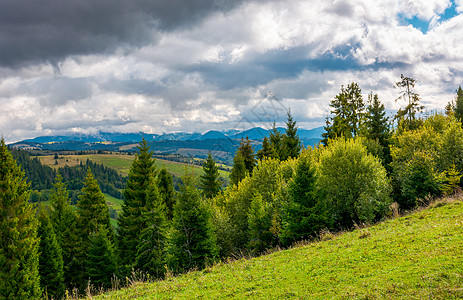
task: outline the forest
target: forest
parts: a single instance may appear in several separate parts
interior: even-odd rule
[[[203,164],[204,175],[197,178],[186,168],[179,191],[174,190],[172,178],[166,171],[155,169],[153,153],[145,140],[141,141],[126,180],[105,167],[86,161],[79,168],[59,171],[44,169],[38,173],[24,173],[17,164],[27,160],[8,148],[2,139],[0,147],[0,298],[62,298],[70,294],[83,294],[90,287],[105,289],[116,286],[124,286],[134,272],[159,279],[193,270],[200,270],[218,261],[244,253],[257,256],[266,253],[269,249],[289,247],[302,240],[311,240],[323,232],[348,230],[362,224],[371,224],[427,203],[436,197],[452,194],[461,190],[463,165],[463,90],[458,86],[455,98],[450,100],[443,112],[426,113],[415,90],[416,79],[402,75],[396,85],[400,92],[398,99],[403,106],[394,116],[386,117],[386,110],[378,95],[370,92],[365,100],[359,85],[354,82],[342,87],[330,103],[331,114],[327,118],[323,139],[317,147],[303,147],[297,133],[298,127],[289,110],[287,114],[286,131],[281,134],[276,128],[263,140],[261,149],[255,153],[249,139],[242,139],[233,159],[229,185],[223,189],[214,157],[210,154]],[[115,228],[110,223],[109,211],[103,193],[113,189],[123,194],[124,203]],[[42,183],[50,192],[46,195],[49,205],[34,203],[27,177],[43,178]],[[72,199],[70,191],[78,190],[78,200]],[[74,182],[68,179],[82,178]]]

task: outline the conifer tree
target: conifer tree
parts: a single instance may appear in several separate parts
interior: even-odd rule
[[[281,156],[282,158],[284,152],[283,141],[284,134],[281,134],[278,130],[274,121],[273,123],[272,130],[270,131],[269,136],[270,147],[272,150],[273,154],[273,158],[276,158],[281,160]]]
[[[158,187],[159,193],[165,204],[166,210],[167,219],[172,221],[173,213],[173,209],[175,201],[175,193],[173,183],[173,178],[171,174],[167,172],[166,168],[162,168],[158,175]]]
[[[204,174],[200,176],[200,187],[202,190],[204,196],[208,199],[210,199],[217,195],[220,191],[221,183],[219,179],[219,171],[217,166],[210,152],[209,153],[208,157],[203,164],[203,168]]]
[[[380,101],[377,94],[370,93],[368,96],[368,101],[366,117],[365,126],[366,133],[365,136],[370,139],[375,140],[381,145],[382,149],[382,160],[383,164],[387,165],[391,162],[391,158],[389,144],[390,132],[388,122],[384,105]]]
[[[455,116],[457,119],[458,120],[463,123],[463,90],[460,85],[456,91],[455,108]]]
[[[50,197],[50,218],[55,232],[56,238],[62,253],[64,269],[64,278],[65,286],[69,289],[79,286],[83,271],[83,267],[78,260],[79,255],[79,251],[81,251],[81,242],[82,238],[78,229],[77,215],[70,203],[69,194],[63,182],[59,172],[55,180],[54,188]]]
[[[216,243],[216,239],[212,226],[211,213],[206,204],[202,201],[198,191],[195,186],[195,181],[193,175],[186,173],[182,179],[183,185],[181,186],[177,201],[174,208],[174,215],[171,232],[168,251],[168,262],[170,267],[173,271],[178,272],[194,268],[202,269],[206,266],[208,262],[212,262],[216,259],[218,252]]]
[[[243,159],[247,172],[251,175],[254,167],[256,164],[256,162],[254,150],[248,137],[246,135],[246,139],[242,139],[239,146],[238,151],[241,155]]]
[[[399,109],[395,117],[399,124],[410,130],[418,128],[421,123],[417,118],[416,114],[420,112],[425,108],[419,104],[420,99],[418,94],[413,90],[417,81],[413,78],[404,76],[405,75],[401,74],[401,81],[397,82],[395,86],[401,89],[400,96],[396,101],[402,99],[408,102],[407,106],[403,109]]]
[[[157,278],[162,277],[165,272],[166,246],[168,226],[167,225],[166,209],[165,204],[158,191],[154,176],[150,176],[150,184],[147,191],[147,202],[146,206],[147,210],[143,215],[146,225],[146,226],[141,233],[140,240],[137,246],[137,251],[135,264],[135,268],[144,271]]]
[[[144,221],[142,215],[146,210],[146,203],[147,189],[149,185],[149,179],[154,173],[154,160],[146,140],[143,138],[138,147],[139,153],[135,158],[129,171],[129,178],[124,193],[124,201],[121,212],[118,219],[119,250],[120,252],[121,264],[126,267],[130,268],[135,262],[137,247],[139,241],[139,237],[142,231],[146,226]]]
[[[326,119],[325,131],[322,135],[323,138],[321,142],[325,145],[327,145],[329,139],[333,139],[342,136],[346,138],[356,137],[359,133],[361,127],[364,120],[365,107],[361,93],[361,90],[357,83],[353,82],[345,88],[342,85],[341,92],[330,102],[331,112],[332,116]]]
[[[243,157],[239,151],[237,151],[233,160],[234,164],[230,174],[230,180],[233,185],[238,185],[238,183],[246,177],[246,169]]]
[[[112,229],[110,222],[109,212],[105,197],[101,191],[97,182],[94,178],[90,168],[87,171],[87,175],[84,186],[82,190],[82,195],[79,196],[79,202],[77,203],[79,220],[79,229],[83,238],[83,243],[86,244],[91,233],[96,232],[100,226],[108,230],[108,234],[111,235]]]
[[[274,150],[271,145],[268,138],[266,137],[265,136],[262,144],[262,148],[257,152],[257,157],[259,160],[263,160],[265,158],[275,158],[275,155]]]
[[[28,202],[30,192],[29,185],[24,177],[24,173],[16,163],[2,138],[0,142],[0,299],[33,299],[37,298],[41,295],[39,274],[38,270],[39,264],[39,253],[38,255],[39,241],[37,234],[38,222],[34,215],[35,210]]]
[[[87,274],[91,284],[97,287],[107,288],[111,287],[111,279],[115,276],[117,268],[116,258],[111,240],[108,237],[110,234],[105,226],[99,225],[98,226],[97,230],[92,232],[89,237],[90,244],[87,255],[86,266]]]
[[[41,206],[38,211],[38,219],[40,223],[38,231],[38,235],[40,239],[40,245],[39,250],[40,254],[39,259],[39,271],[41,287],[48,296],[57,299],[61,299],[64,295],[65,286],[64,285],[64,276],[62,252],[56,237],[52,224],[44,206]]]
[[[296,168],[296,173],[293,179],[290,183],[288,191],[290,196],[289,201],[285,208],[285,212],[283,215],[283,228],[280,237],[283,244],[287,246],[298,240],[306,239],[317,233],[326,225],[323,211],[318,198],[316,185],[317,177],[315,169],[310,159],[307,155],[301,155],[298,160]]]
[[[280,157],[281,160],[285,160],[289,158],[297,158],[302,147],[297,132],[296,121],[294,121],[290,109],[287,114],[287,118],[286,125],[287,127],[283,139],[284,149],[284,153],[283,157]]]

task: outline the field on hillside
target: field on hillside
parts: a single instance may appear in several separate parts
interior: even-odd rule
[[[322,236],[322,241],[313,243],[249,260],[243,259],[229,263],[222,263],[206,269],[152,283],[140,283],[128,288],[101,295],[92,299],[224,299],[233,298],[284,299],[288,298],[331,299],[376,299],[383,298],[422,299],[463,298],[463,201],[435,204],[435,208],[428,209],[403,217],[383,222],[377,225],[335,236],[328,233]]]
[[[128,175],[132,162],[135,156],[131,155],[117,154],[93,154],[89,155],[62,155],[56,160],[54,159],[54,155],[38,156],[42,163],[43,164],[55,168],[64,167],[65,165],[72,166],[80,165],[80,162],[85,163],[87,159],[88,159],[96,163],[102,163],[106,166],[115,169],[123,175]],[[183,176],[186,167],[191,167],[195,175],[198,176],[203,174],[202,167],[195,165],[190,165],[156,158],[155,163],[158,169],[165,167],[168,172],[178,177]],[[229,173],[219,169],[220,176],[227,180],[229,177]]]

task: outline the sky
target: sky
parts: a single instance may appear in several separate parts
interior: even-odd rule
[[[273,121],[283,126],[288,108],[300,128],[308,129],[324,125],[324,118],[330,114],[329,102],[347,83],[358,82],[365,100],[370,92],[376,93],[391,114],[406,103],[395,101],[400,91],[394,87],[401,74],[417,79],[415,90],[428,111],[442,110],[455,95],[455,91],[463,82],[463,0],[328,0],[324,1],[300,0],[70,0],[0,0],[0,133],[7,143],[43,135],[56,135],[69,133],[128,132],[165,133],[182,131],[189,132],[215,130],[246,129],[259,126],[269,129]]]

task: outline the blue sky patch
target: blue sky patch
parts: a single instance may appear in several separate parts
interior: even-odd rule
[[[407,18],[404,14],[401,13],[398,15],[401,25],[406,26],[411,25],[415,28],[419,30],[424,34],[426,34],[429,28],[430,22],[430,20],[425,20],[421,19],[415,15],[411,18]],[[440,18],[439,20],[440,22],[448,20],[454,17],[458,14],[456,10],[456,5],[454,1],[451,1],[452,5],[445,10],[444,13],[439,16]]]

